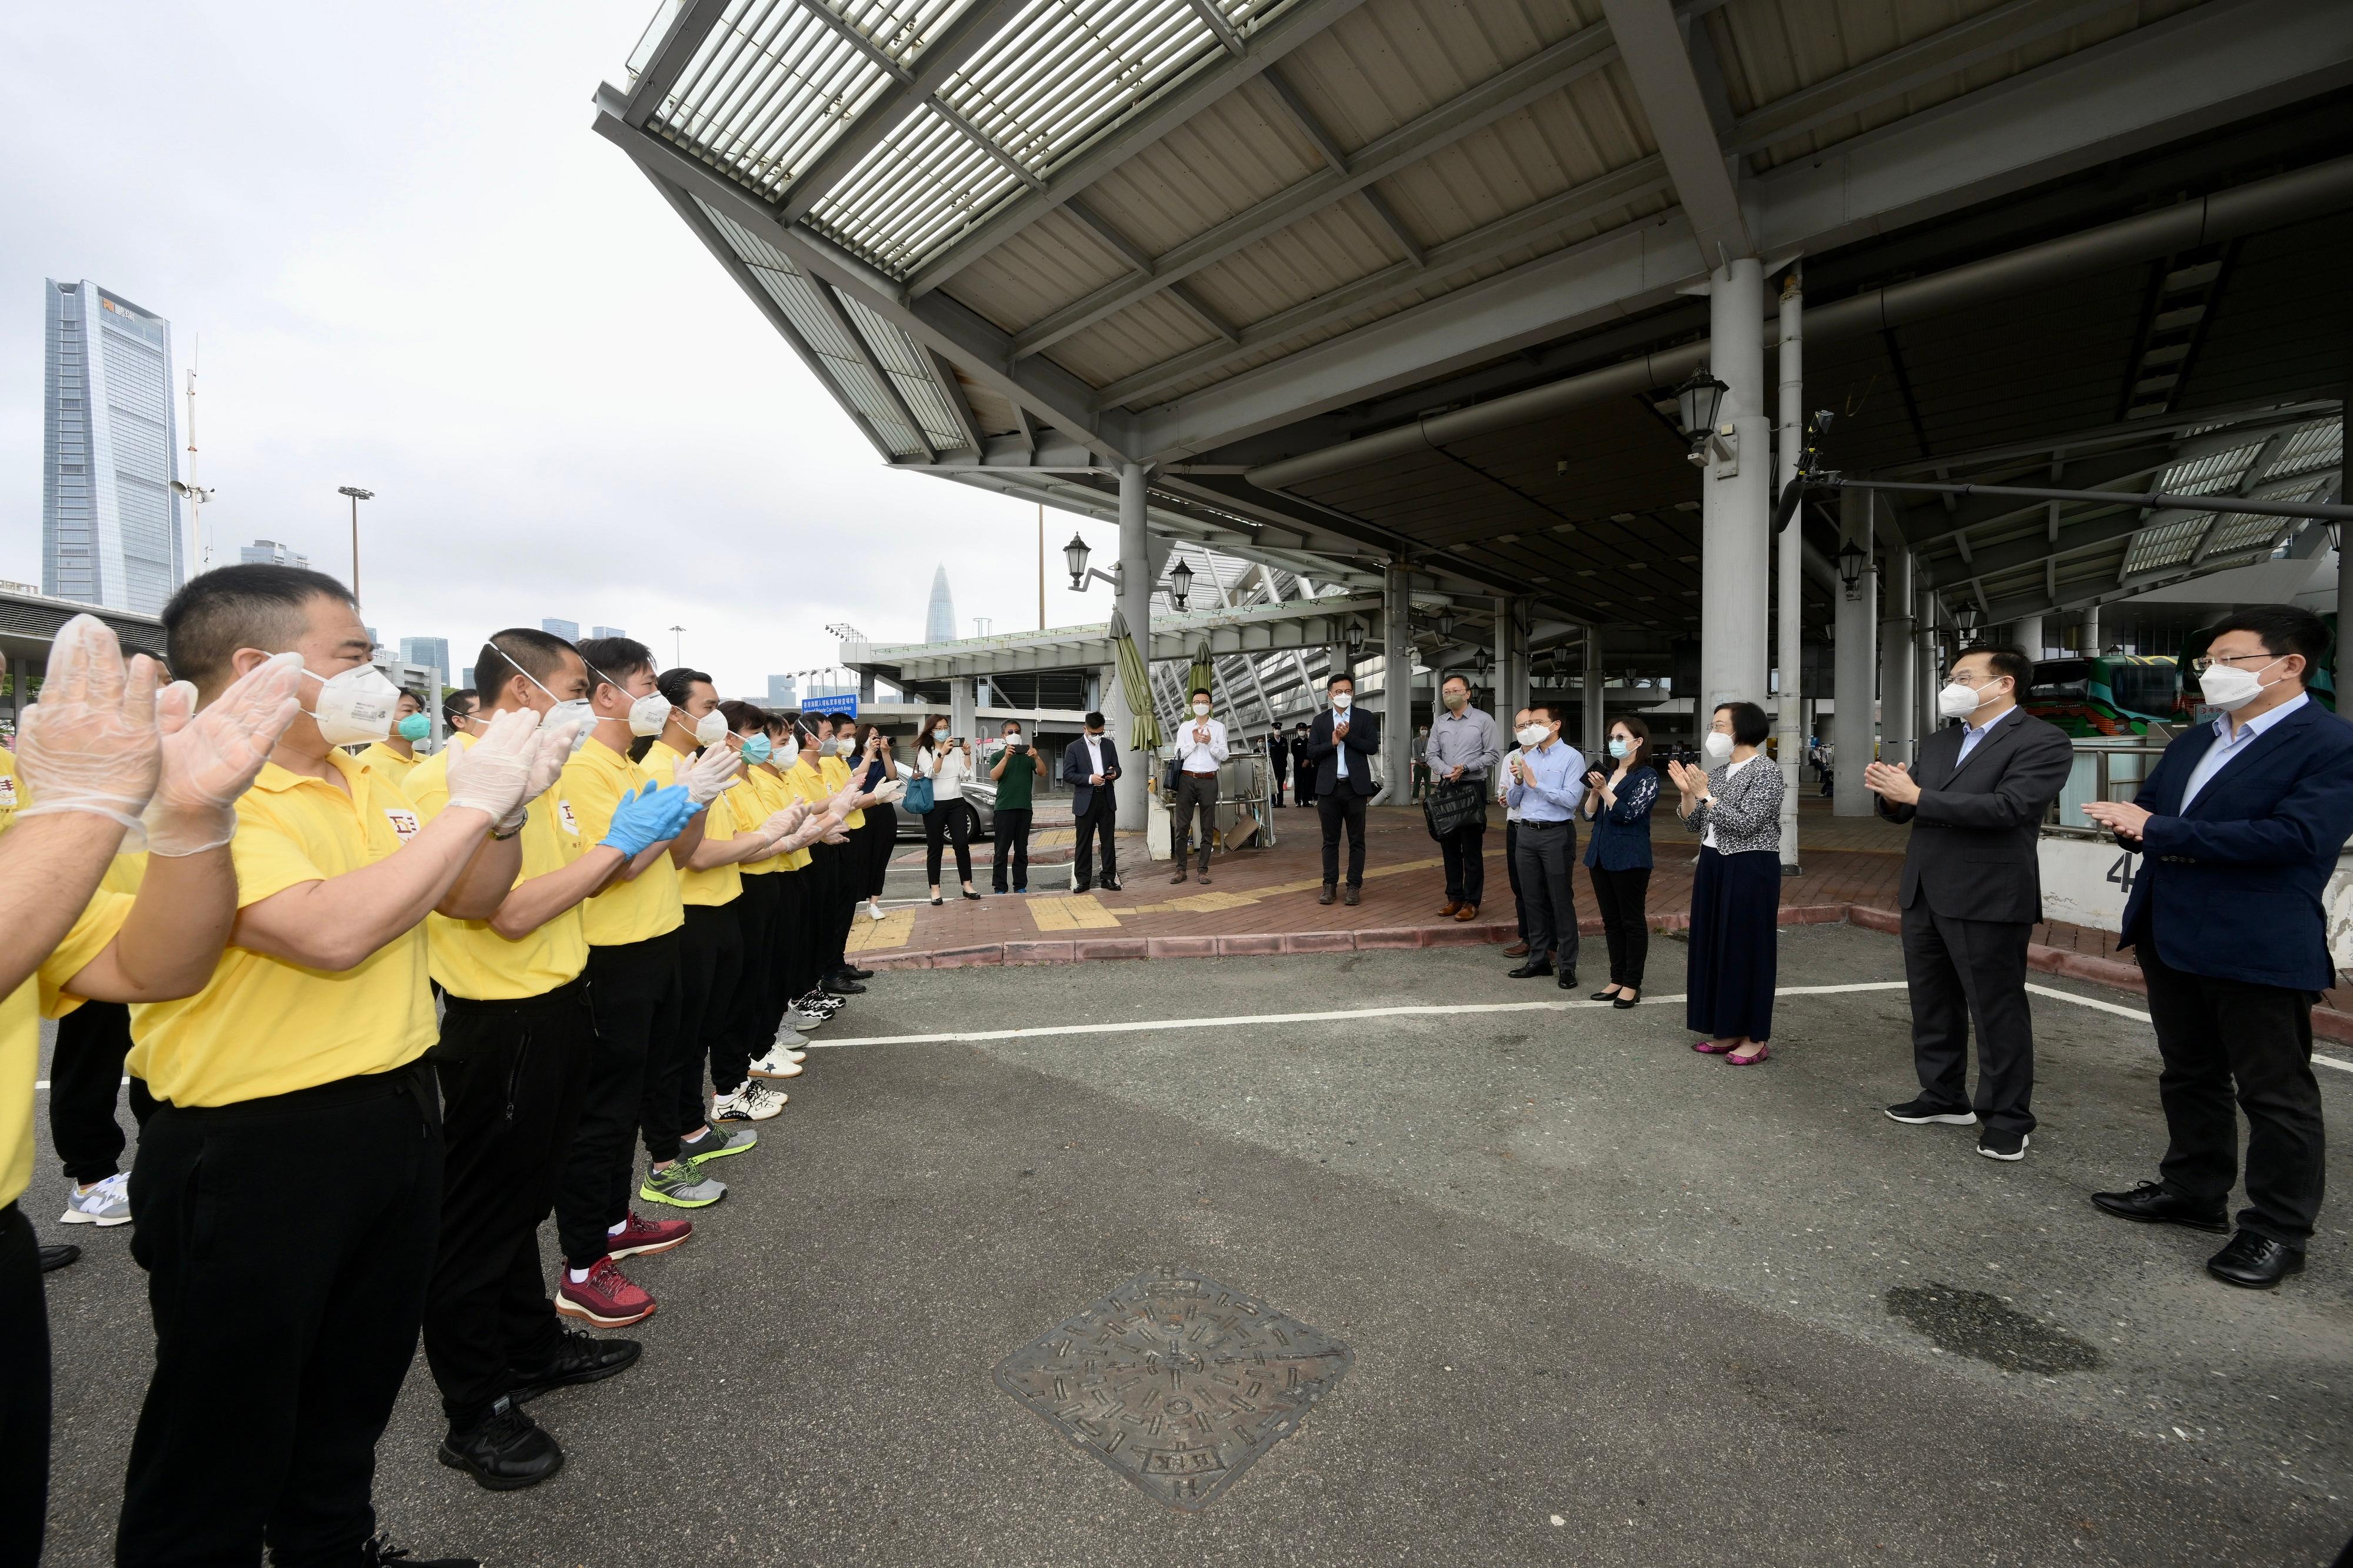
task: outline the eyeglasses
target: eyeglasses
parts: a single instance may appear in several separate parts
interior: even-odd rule
[[[1947,683],[1958,685],[1973,689],[1989,681],[2006,678],[1999,676],[1966,677],[1955,671],[1947,671],[1945,678]]]
[[[2277,656],[2263,652],[2230,656],[2208,657],[2203,656],[2193,658],[2189,662],[2188,668],[2192,675],[2201,675],[2217,663],[2237,666],[2247,660],[2274,662],[2286,656]]]

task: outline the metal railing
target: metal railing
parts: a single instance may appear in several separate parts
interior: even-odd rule
[[[2069,778],[2045,818],[2044,833],[2088,838],[2107,837],[2106,830],[2097,827],[2083,815],[2081,807],[2094,801],[2130,802],[2138,793],[2165,748],[2137,739],[2117,742],[2077,740]]]

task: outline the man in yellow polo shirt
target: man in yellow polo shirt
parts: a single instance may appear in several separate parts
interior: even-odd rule
[[[486,919],[514,884],[524,790],[549,740],[530,715],[506,714],[449,771],[449,807],[426,825],[404,793],[337,748],[387,733],[396,693],[369,663],[374,646],[345,588],[332,577],[296,568],[247,563],[201,574],[175,594],[163,614],[172,666],[210,702],[240,676],[289,650],[299,655],[301,709],[235,809],[238,911],[227,952],[195,996],[135,1007],[131,1067],[160,1101],[142,1133],[131,1181],[135,1258],[149,1272],[157,1353],[130,1457],[116,1550],[123,1563],[258,1562],[360,1562],[374,1533],[373,1454],[415,1350],[438,1219],[443,1147],[432,1082],[417,1063],[438,1032],[427,979],[426,913]]]
[[[49,1354],[45,1306],[32,1228],[17,1205],[32,1173],[39,1016],[67,1014],[84,997],[138,1003],[193,994],[209,978],[235,919],[237,882],[227,845],[237,827],[233,801],[250,783],[295,712],[291,661],[258,669],[193,721],[184,692],[157,700],[158,666],[141,657],[126,669],[114,635],[92,616],[74,616],[53,642],[43,696],[25,716],[22,773],[42,794],[0,839],[0,1562],[31,1563],[41,1558],[50,1420]],[[101,879],[141,814],[153,868],[140,896],[99,890]]]
[[[561,1326],[543,1279],[536,1229],[549,1213],[571,1142],[595,1041],[581,904],[686,825],[688,792],[675,785],[628,800],[592,848],[554,793],[532,797],[521,829],[522,863],[515,887],[487,920],[427,917],[430,973],[445,994],[438,1041],[428,1055],[441,1089],[446,1156],[438,1251],[423,1317],[424,1348],[450,1426],[438,1457],[491,1490],[519,1489],[554,1476],[565,1460],[561,1446],[521,1408],[518,1397],[555,1386],[599,1381],[634,1363],[640,1347],[631,1341],[599,1341]],[[510,627],[483,645],[474,668],[485,714],[527,712],[565,739],[561,762],[588,726],[586,667],[569,643],[544,631]],[[412,791],[420,819],[433,822],[449,805],[446,765],[417,769]]]
[[[411,773],[425,760],[416,750],[417,743],[429,737],[431,723],[425,711],[423,699],[404,688],[396,698],[393,731],[385,739],[370,744],[358,752],[358,758],[384,776],[406,788]]]
[[[0,746],[0,831],[5,831],[20,803],[17,772],[15,756],[5,746]]]

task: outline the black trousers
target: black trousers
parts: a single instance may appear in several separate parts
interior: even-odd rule
[[[896,849],[897,813],[894,805],[883,804],[865,807],[868,862],[866,884],[860,893],[863,898],[879,899],[883,895],[889,865]]]
[[[645,1136],[649,1155],[658,1163],[676,1158],[680,1136],[704,1124],[707,1110],[702,1083],[710,1031],[724,1026],[744,964],[742,930],[734,905],[740,899],[723,906],[687,905],[680,951],[681,999],[676,1047],[667,1071],[657,1083],[649,1060],[648,1100],[661,1099],[662,1123],[657,1127],[652,1110],[648,1111]]]
[[[1363,879],[1366,846],[1366,797],[1355,793],[1353,789],[1338,789],[1316,798],[1322,832],[1322,869],[1324,884],[1330,886],[1338,882],[1338,847],[1344,825],[1349,847],[1347,883],[1352,887],[1360,887]]]
[[[968,823],[962,800],[937,800],[934,810],[925,816],[927,885],[935,887],[940,883],[944,846],[952,841],[960,882],[969,884],[972,876]]]
[[[2151,1015],[2162,1061],[2158,1088],[2170,1139],[2160,1170],[2167,1185],[2200,1202],[2226,1202],[2239,1172],[2236,1106],[2248,1120],[2244,1206],[2236,1216],[2238,1226],[2301,1250],[2308,1244],[2323,1198],[2325,1170],[2325,1132],[2322,1102],[2311,1061],[2310,993],[2189,973],[2166,965],[2145,929],[2135,946],[2148,989]]]
[[[1082,889],[1094,883],[1094,847],[1099,840],[1101,851],[1101,882],[1107,884],[1118,881],[1115,840],[1116,805],[1112,784],[1108,782],[1092,789],[1089,810],[1075,816],[1074,887]]]
[[[1639,991],[1643,984],[1650,934],[1647,920],[1647,890],[1651,874],[1651,867],[1612,871],[1595,866],[1588,868],[1604,928],[1611,984]]]
[[[50,1128],[65,1176],[85,1186],[116,1174],[127,1142],[116,1116],[116,1102],[122,1087],[124,1061],[132,1043],[127,1005],[88,1001],[58,1021],[51,1069]],[[132,1079],[127,1093],[135,1120],[143,1126],[156,1104],[142,1080]]]
[[[555,1194],[554,1209],[561,1250],[571,1268],[588,1268],[608,1250],[607,1230],[627,1216],[634,1163],[634,1144],[645,1102],[649,1062],[668,1062],[676,1051],[676,1020],[680,1006],[680,932],[675,931],[639,942],[590,948],[586,975],[594,999],[594,1036],[586,1049],[580,1108]],[[670,1131],[673,1152],[678,1128]]]
[[[812,867],[775,874],[777,894],[775,931],[776,961],[772,967],[774,985],[770,999],[769,1034],[771,1041],[789,1004],[807,994],[819,983],[815,921],[818,875]]]
[[[136,1218],[132,1255],[146,1269],[156,1342],[153,1372],[131,1449],[115,1554],[120,1565],[259,1563],[264,1547],[286,1568],[354,1563],[375,1521],[371,1499],[375,1452],[414,1353],[436,1250],[443,1168],[442,1135],[430,1072],[423,1064],[217,1108],[161,1107],[142,1132],[129,1189]]]
[[[2031,1110],[2034,1062],[2031,1023],[2025,988],[2031,923],[1960,920],[1934,913],[1924,895],[1901,910],[1902,940],[1912,1012],[1915,1063],[1924,1099],[1947,1109],[1972,1107],[1985,1125],[2026,1134],[2038,1124]],[[1972,1021],[1976,1028],[1979,1081],[1973,1101],[1967,1088],[1968,1049]]]
[[[1034,807],[998,808],[993,818],[994,843],[991,871],[992,889],[999,894],[1008,891],[1008,862],[1010,869],[1010,889],[1026,889],[1029,878],[1029,847]]]
[[[817,874],[815,888],[817,897],[811,917],[819,981],[840,971],[845,966],[848,932],[855,914],[866,858],[863,847],[854,843],[844,846],[813,845],[811,870]],[[949,803],[961,816],[961,803]]]
[[[1287,781],[1282,774],[1277,773],[1272,776],[1271,784],[1271,803],[1273,807],[1281,808],[1285,805],[1284,796]]]
[[[776,929],[781,871],[743,875],[741,897],[730,907],[736,912],[741,948],[739,974],[724,1013],[712,1015],[709,1050],[711,1081],[716,1094],[733,1093],[746,1079],[749,1062],[764,1055],[774,1042],[775,1020],[767,1016],[776,985]]]
[[[1220,781],[1217,774],[1199,775],[1179,771],[1172,810],[1172,854],[1177,868],[1182,870],[1188,857],[1196,817],[1198,821],[1198,868],[1206,873],[1210,857]]]
[[[1479,819],[1439,838],[1444,866],[1446,896],[1449,900],[1474,906],[1483,902],[1484,884],[1483,846],[1486,824]]]
[[[37,1236],[17,1203],[0,1207],[0,1563],[34,1564],[41,1558],[47,1493],[52,1410],[50,1348]]]
[[[527,1001],[480,1002],[447,995],[438,1043],[430,1056],[442,1095],[444,1160],[439,1237],[422,1325],[425,1355],[453,1427],[471,1426],[511,1388],[510,1368],[546,1362],[559,1340],[557,1319],[541,1269],[537,1228],[552,1209],[577,1124],[596,1038],[589,982],[579,980]]]
[[[1515,908],[1516,931],[1521,942],[1525,945],[1528,937],[1528,916],[1517,864],[1518,822],[1506,817],[1506,850],[1505,857],[1507,876]]]
[[[1580,940],[1574,898],[1576,847],[1574,826],[1568,822],[1521,820],[1514,854],[1527,925],[1528,962],[1533,963],[1550,959],[1561,973],[1575,971]]]

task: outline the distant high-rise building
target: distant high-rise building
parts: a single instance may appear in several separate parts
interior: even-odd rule
[[[440,669],[446,679],[450,669],[448,639],[440,637],[414,637],[402,638],[399,645],[402,662]]]
[[[944,564],[936,566],[928,603],[924,640],[929,644],[956,640],[954,603]]]
[[[795,676],[772,674],[767,679],[767,689],[766,701],[769,706],[783,709],[790,709],[797,707],[797,680]]]
[[[578,623],[557,618],[543,618],[542,629],[545,632],[563,638],[568,642],[577,642],[580,637]]]
[[[373,626],[363,626],[373,647],[382,646],[382,642],[376,628]]]
[[[43,590],[46,595],[137,613],[154,615],[185,580],[187,563],[176,493],[176,431],[169,322],[88,281],[65,282],[46,279],[43,508]]]
[[[596,626],[592,628],[591,636],[598,639],[619,638],[626,637],[628,634],[624,628],[611,626]]]
[[[475,666],[463,667],[458,684],[460,688],[472,689],[475,685]]]
[[[240,563],[260,563],[308,568],[308,558],[282,543],[267,540],[256,540],[252,544],[239,548],[238,556]]]

